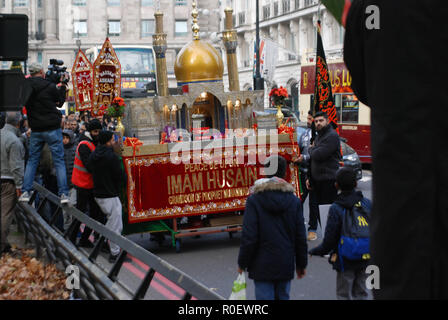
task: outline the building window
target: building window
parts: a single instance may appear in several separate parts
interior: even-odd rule
[[[108,23],[108,35],[111,36],[119,36],[121,32],[121,28],[120,21],[118,20],[109,20]]]
[[[270,18],[270,5],[265,5],[267,6],[263,6],[263,19],[265,20]]]
[[[43,58],[42,53],[43,52],[39,51],[37,53],[37,62],[40,64],[44,63],[43,62]]]
[[[76,6],[86,6],[86,0],[73,0],[73,5]]]
[[[141,0],[141,6],[144,7],[148,6],[152,6],[154,5],[154,1],[152,0]]]
[[[38,8],[42,8],[43,7],[42,2],[42,0],[38,0],[37,2],[37,6]]]
[[[238,13],[238,19],[239,25],[244,25],[246,22],[246,17],[245,12],[242,12]]]
[[[187,0],[176,0],[175,3],[176,6],[186,6],[187,4]]]
[[[83,21],[74,21],[74,26],[73,33],[74,31],[74,36],[77,37],[87,36],[87,21],[85,20],[81,20]]]
[[[304,0],[304,7],[307,7],[312,6],[316,4],[317,4],[318,1],[316,0]]]
[[[188,34],[188,28],[187,21],[185,20],[178,20],[180,21],[175,21],[175,36],[178,37],[187,36]]]
[[[13,2],[14,7],[27,7],[28,5],[28,0],[14,0],[14,4]]]
[[[1,8],[5,8],[6,4],[6,0],[1,0]]]
[[[43,20],[38,20],[37,32],[39,33],[43,33],[44,32],[43,29]]]
[[[120,6],[120,0],[107,0],[107,5],[110,6]]]
[[[279,4],[278,2],[274,2],[274,11],[273,13],[274,17],[278,15],[279,13]]]
[[[142,38],[147,37],[151,37],[154,33],[155,25],[155,21],[153,20],[142,20],[141,29],[141,36]]]
[[[285,14],[289,12],[290,10],[290,0],[283,0],[282,3],[283,10],[283,14]]]

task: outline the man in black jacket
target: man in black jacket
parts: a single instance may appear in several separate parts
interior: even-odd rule
[[[123,228],[122,217],[122,205],[119,196],[121,188],[125,178],[120,159],[113,151],[113,133],[110,131],[101,131],[99,135],[99,145],[88,159],[93,173],[94,189],[93,191],[95,200],[103,212],[107,217],[106,227],[115,232],[121,234]],[[120,247],[110,241],[110,252],[109,261],[114,262],[117,258],[120,252]]]
[[[311,168],[310,177],[306,183],[308,189],[314,193],[318,204],[332,204],[337,195],[337,191],[335,187],[335,183],[336,173],[339,168],[339,161],[341,160],[340,141],[339,136],[330,123],[327,114],[323,112],[317,112],[314,117],[314,121],[317,133],[317,137],[309,150],[311,162]],[[310,211],[309,232],[308,239],[312,240],[316,238],[317,223],[320,222],[319,211]]]
[[[247,269],[249,273],[249,278],[253,279],[255,284],[255,295],[257,300],[289,300],[290,283],[296,271],[298,279],[305,277],[307,262],[307,252],[306,233],[301,202],[294,194],[294,188],[284,180],[287,166],[285,158],[278,156],[273,156],[267,159],[266,167],[272,167],[277,164],[275,174],[269,178],[260,179],[256,181],[247,200],[245,209],[241,242],[238,260],[238,272],[241,273]]]
[[[23,192],[19,201],[29,202],[30,198],[30,193],[39,162],[42,149],[45,143],[49,145],[52,155],[53,163],[55,167],[58,187],[58,191],[62,204],[69,202],[69,190],[67,184],[66,169],[65,167],[61,125],[62,115],[57,108],[62,106],[65,101],[66,85],[62,82],[57,85],[46,79],[42,66],[34,63],[30,65],[29,70],[32,78],[26,79],[24,87],[26,100],[25,104],[27,111],[28,120],[31,131],[29,147],[29,158],[27,163],[22,190]]]

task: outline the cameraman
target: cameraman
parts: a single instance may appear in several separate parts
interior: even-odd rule
[[[61,197],[61,204],[69,203],[69,190],[67,185],[66,168],[65,169],[63,140],[61,127],[62,113],[56,108],[63,105],[65,101],[66,91],[66,82],[62,76],[58,84],[45,79],[45,74],[42,66],[36,63],[32,63],[29,68],[31,77],[25,80],[25,104],[27,111],[29,126],[31,130],[29,146],[29,157],[26,168],[22,190],[22,195],[18,201],[29,202],[30,196],[35,174],[39,163],[41,152],[45,142],[47,143],[50,148],[57,178],[59,196]]]

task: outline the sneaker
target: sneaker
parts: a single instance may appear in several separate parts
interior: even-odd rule
[[[310,231],[308,234],[308,238],[307,236],[308,241],[313,241],[317,239],[317,235],[316,232],[314,232]]]
[[[18,201],[23,202],[29,202],[30,200],[30,194],[26,191],[22,193],[18,200]]]
[[[110,253],[108,261],[110,262],[108,263],[115,263],[118,258],[119,254],[115,255],[113,255]]]
[[[60,198],[60,203],[63,204],[70,204],[70,199],[67,195],[63,194],[62,194]]]

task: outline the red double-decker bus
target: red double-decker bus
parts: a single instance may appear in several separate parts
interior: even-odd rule
[[[341,136],[346,139],[348,144],[356,151],[362,163],[371,163],[370,123],[370,108],[359,101],[351,88],[352,79],[350,74],[343,61],[329,61],[328,65],[335,103],[338,114],[339,131]],[[301,71],[301,82],[299,100],[300,119],[306,119],[307,114],[313,104],[315,84],[315,64],[311,61],[302,64]]]

